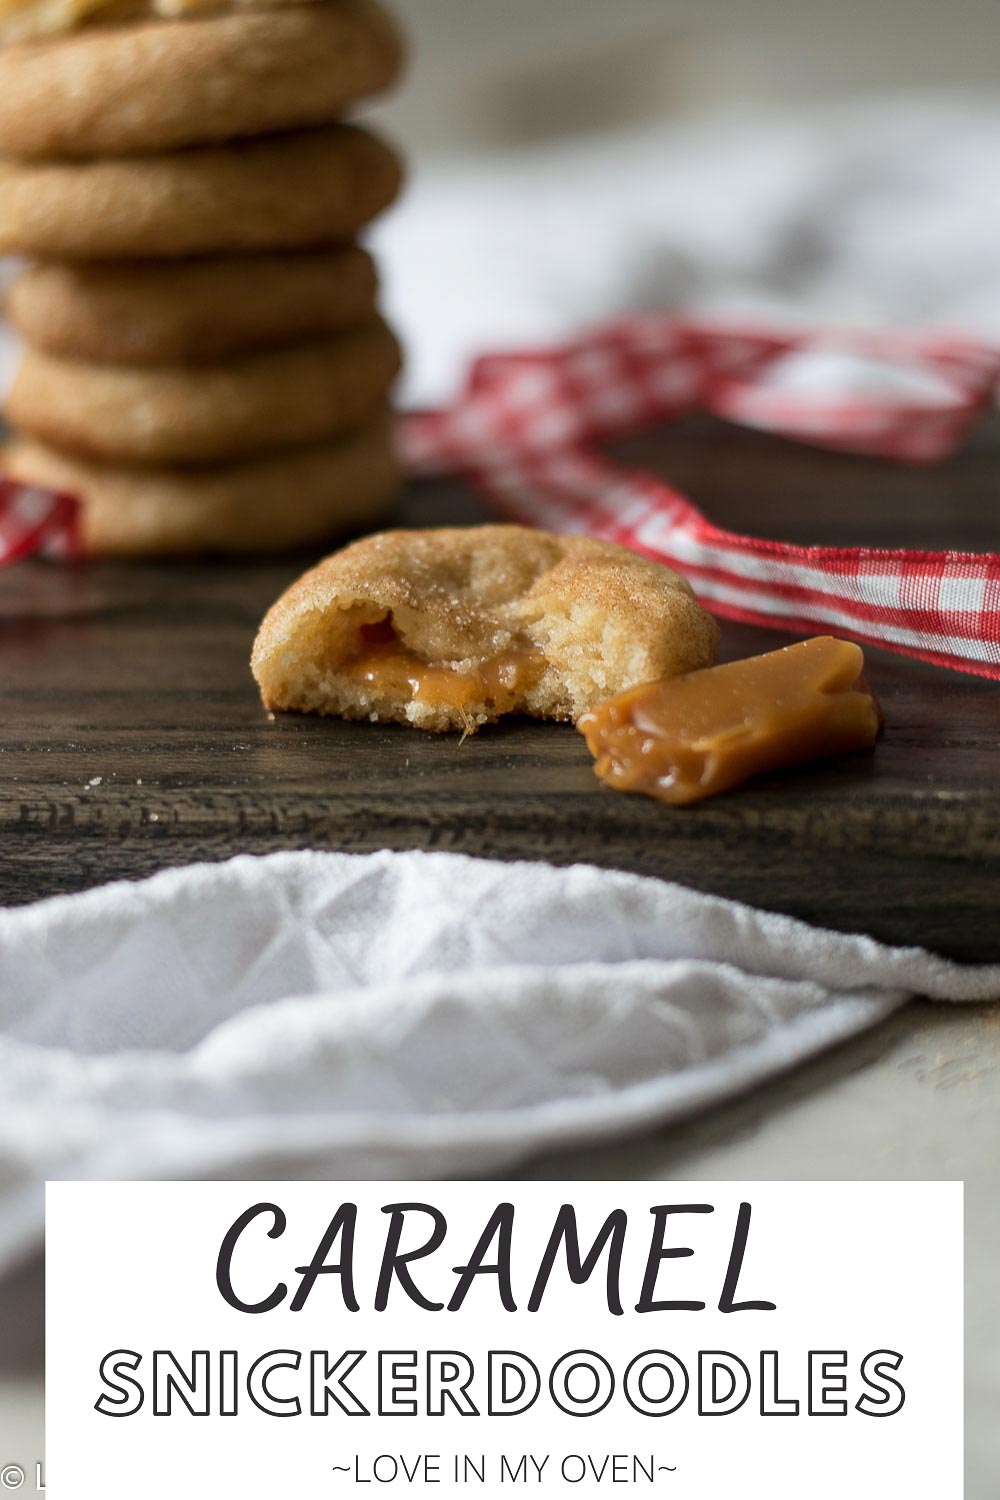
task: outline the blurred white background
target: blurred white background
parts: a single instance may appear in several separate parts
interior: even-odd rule
[[[452,393],[469,358],[489,347],[550,339],[614,313],[653,304],[873,326],[946,326],[1000,341],[1000,109],[995,86],[1000,60],[999,0],[837,0],[546,0],[409,0],[398,7],[413,41],[414,59],[407,87],[377,115],[411,157],[413,180],[408,197],[374,235],[386,272],[388,305],[409,346],[406,402],[432,404]]]
[[[707,113],[737,105],[784,105],[899,90],[981,87],[994,90],[1000,70],[1000,5],[989,0],[785,0],[451,0],[398,0],[397,8],[412,37],[418,65],[404,94],[388,113],[404,138],[417,147],[527,141],[582,129],[591,130]]]

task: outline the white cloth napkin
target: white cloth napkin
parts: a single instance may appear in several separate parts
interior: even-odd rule
[[[386,306],[408,349],[403,401],[414,406],[437,405],[454,397],[470,358],[489,349],[538,346],[579,332],[615,314],[657,306],[759,320],[916,329],[940,326],[984,340],[1000,340],[1000,193],[984,191],[1000,153],[1000,109],[995,98],[940,94],[711,118],[516,150],[464,151],[416,160],[410,187],[397,208],[374,227],[373,242],[384,276]]]
[[[497,863],[457,855],[385,852],[368,856],[298,853],[196,866],[0,914],[0,1270],[40,1245],[45,1178],[265,1177],[396,1178],[497,1172],[542,1149],[611,1138],[676,1119],[730,1096],[875,1023],[915,994],[953,1001],[1000,997],[1000,968],[963,968],[915,949],[893,950],[648,879],[591,868]]]

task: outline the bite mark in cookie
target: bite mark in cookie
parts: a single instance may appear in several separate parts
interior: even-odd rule
[[[267,707],[405,723],[433,731],[471,730],[511,712],[563,720],[574,719],[601,699],[635,684],[712,664],[719,630],[684,580],[670,570],[615,545],[585,537],[559,536],[512,525],[384,533],[352,544],[300,578],[269,610],[254,645],[252,668]]]

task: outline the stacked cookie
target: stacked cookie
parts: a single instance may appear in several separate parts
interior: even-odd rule
[[[402,178],[398,158],[374,133],[342,121],[346,110],[394,81],[403,60],[399,34],[375,0],[318,0],[160,17],[146,10],[54,35],[10,42],[0,52],[0,252],[33,259],[8,292],[7,314],[28,345],[4,413],[18,436],[0,459],[5,472],[81,496],[84,549],[97,554],[267,550],[302,545],[380,518],[398,485],[387,406],[400,349],[377,311],[376,275],[370,257],[354,243],[359,231],[395,198]]]

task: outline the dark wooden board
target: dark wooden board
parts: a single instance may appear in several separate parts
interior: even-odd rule
[[[512,721],[459,744],[401,728],[265,715],[246,665],[260,615],[305,560],[171,565],[21,565],[0,574],[0,902],[15,903],[193,860],[307,847],[359,850],[417,847],[566,862],[584,860],[649,873],[888,941],[925,944],[964,959],[1000,959],[1000,691],[990,683],[870,652],[868,678],[884,704],[887,729],[877,751],[772,776],[718,800],[681,812],[599,788],[583,741],[571,728]],[[622,455],[668,474],[722,524],[794,541],[995,548],[1000,538],[1000,433],[985,432],[961,455],[940,468],[916,469],[830,454],[700,420],[623,444]],[[419,485],[406,497],[400,519],[417,525],[478,519],[483,508],[464,486]],[[722,655],[730,659],[788,642],[780,634],[726,624]]]

